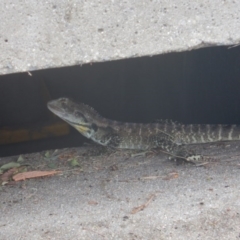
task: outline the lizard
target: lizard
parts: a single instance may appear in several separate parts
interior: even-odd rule
[[[171,121],[164,121],[156,123],[132,123],[116,121],[102,117],[98,112],[88,105],[82,103],[78,103],[68,98],[61,98],[50,101],[47,105],[49,110],[72,126],[84,136],[103,146],[122,149],[137,149],[143,151],[149,151],[153,149],[157,149],[170,155],[177,159],[181,159],[195,163],[202,160],[203,156],[187,151],[185,147],[188,144],[193,144],[215,142],[240,140],[240,125],[206,124],[183,124]]]

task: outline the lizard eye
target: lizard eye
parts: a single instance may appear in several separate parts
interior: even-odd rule
[[[64,108],[68,107],[67,106],[66,101],[66,99],[62,99],[64,98],[60,99],[61,106]]]
[[[65,108],[66,107],[66,103],[64,102],[62,102],[62,107]]]
[[[75,116],[79,117],[83,117],[82,113],[78,111],[76,111],[75,114]]]

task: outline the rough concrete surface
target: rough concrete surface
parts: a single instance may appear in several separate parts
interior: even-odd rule
[[[1,0],[0,31],[0,74],[28,71],[40,69],[67,66],[99,61],[104,61],[141,56],[150,56],[162,53],[187,50],[206,46],[239,44],[240,40],[240,1],[221,0],[205,0],[199,1],[177,0],[146,1],[132,0],[121,1],[115,0],[85,1],[81,0],[17,1]]]
[[[14,239],[37,239],[129,239],[133,240],[144,239],[154,239],[159,240],[172,239],[176,240],[181,239],[224,239],[229,240],[240,239],[240,176],[239,143],[232,143],[228,144],[211,144],[194,146],[197,151],[216,159],[204,166],[198,167],[189,164],[177,166],[174,162],[166,161],[166,155],[161,154],[145,157],[130,158],[124,151],[111,154],[98,155],[86,157],[86,152],[83,147],[75,149],[66,149],[53,161],[64,161],[64,157],[75,155],[80,162],[81,170],[76,172],[72,170],[65,170],[62,175],[47,178],[27,180],[16,185],[2,187],[0,194],[0,240]],[[43,154],[37,153],[23,156],[34,164],[40,165],[44,164],[41,159]],[[0,159],[3,162],[12,161],[11,157]]]

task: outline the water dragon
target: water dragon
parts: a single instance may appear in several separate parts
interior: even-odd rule
[[[67,98],[60,98],[49,102],[48,103],[48,109],[72,126],[84,136],[101,145],[115,148],[126,149],[136,149],[146,151],[153,149],[158,149],[172,156],[177,159],[183,159],[187,161],[194,162],[201,160],[203,156],[188,152],[185,146],[188,144],[204,143],[236,140],[240,140],[240,126],[236,125],[229,125],[189,124],[182,124],[171,121],[165,121],[157,123],[151,123],[147,124],[139,123],[128,123],[111,120],[103,117],[91,107],[82,103],[77,103]]]

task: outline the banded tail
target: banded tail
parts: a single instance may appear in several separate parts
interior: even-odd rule
[[[179,124],[176,128],[177,134],[176,132],[176,137],[179,138],[179,141],[184,144],[205,143],[211,142],[226,141],[236,141],[240,140],[240,125],[224,125],[218,124],[220,125],[198,124],[193,124],[185,125]]]

